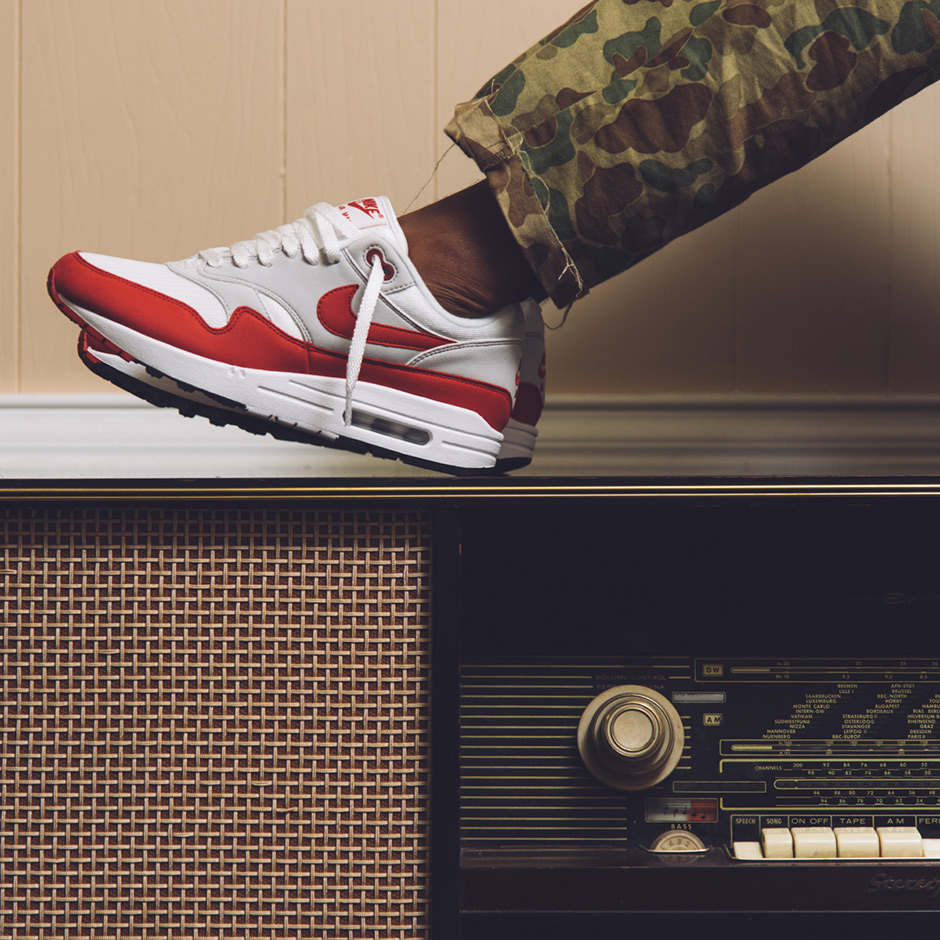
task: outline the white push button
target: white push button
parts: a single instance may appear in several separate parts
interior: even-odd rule
[[[880,856],[885,857],[923,857],[923,845],[919,831],[914,827],[887,826],[877,830],[880,842]]]
[[[734,856],[739,859],[762,859],[761,845],[757,842],[734,842],[732,846]]]
[[[880,853],[879,838],[874,828],[868,827],[838,827],[833,830],[836,838],[838,858],[864,858],[878,857]]]
[[[925,858],[940,858],[940,839],[932,838],[924,838],[922,841],[923,853]]]
[[[791,830],[795,858],[836,858],[836,839],[832,829],[828,827],[795,827]]]
[[[790,830],[784,827],[770,827],[761,829],[761,842],[764,858],[792,858],[794,853],[793,846],[793,840]]]

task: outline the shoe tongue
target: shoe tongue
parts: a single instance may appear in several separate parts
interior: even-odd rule
[[[407,255],[408,250],[407,241],[388,198],[384,196],[378,196],[354,200],[336,207],[345,218],[363,233],[380,234],[389,239]]]

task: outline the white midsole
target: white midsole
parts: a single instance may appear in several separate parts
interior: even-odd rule
[[[494,466],[504,436],[474,411],[361,380],[353,392],[353,424],[346,425],[343,417],[347,395],[343,378],[248,369],[202,357],[149,337],[61,297],[84,321],[131,356],[174,379],[242,404],[251,415],[276,421],[333,439],[343,437],[424,461],[465,469],[484,469]],[[402,439],[402,432],[413,439]]]
[[[500,460],[524,458],[531,459],[536,445],[537,430],[534,426],[521,423],[511,418],[503,431],[503,441],[499,456]]]
[[[178,400],[191,401],[224,412],[235,414],[248,410],[229,406],[204,394],[197,389],[188,390],[181,387],[172,379],[158,376],[149,372],[146,367],[134,360],[129,361],[117,354],[103,349],[94,349],[94,356],[110,368],[140,383],[164,392]],[[532,426],[511,419],[505,428],[497,460],[501,461],[509,459],[532,459],[538,431]]]

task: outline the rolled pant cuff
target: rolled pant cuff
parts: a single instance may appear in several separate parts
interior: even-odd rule
[[[564,307],[588,292],[574,262],[555,232],[535,191],[531,174],[518,147],[523,135],[506,136],[504,128],[493,114],[486,99],[477,99],[458,106],[454,117],[444,132],[477,164],[486,177],[509,227],[546,293],[558,307]]]

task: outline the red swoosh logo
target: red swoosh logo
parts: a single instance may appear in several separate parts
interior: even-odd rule
[[[358,289],[358,285],[347,285],[330,291],[323,295],[318,302],[317,311],[318,318],[323,326],[333,334],[346,339],[352,338],[356,322],[356,316],[352,306],[352,301]],[[415,350],[427,350],[451,344],[451,341],[429,333],[385,325],[373,322],[369,327],[368,342],[372,344]]]

